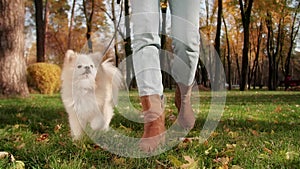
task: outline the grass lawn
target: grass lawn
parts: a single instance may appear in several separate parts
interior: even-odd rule
[[[228,91],[223,115],[217,128],[208,140],[200,144],[197,138],[204,123],[210,106],[210,92],[200,92],[201,108],[198,112],[195,128],[190,132],[185,140],[171,149],[159,155],[146,158],[131,158],[115,155],[98,146],[89,140],[74,143],[71,138],[66,114],[59,95],[32,95],[26,99],[0,99],[0,151],[10,152],[16,159],[24,162],[26,168],[68,168],[72,169],[93,168],[225,168],[250,168],[298,168],[300,164],[300,93],[280,91],[273,92],[263,91],[250,91],[244,92]],[[125,119],[117,111],[111,123],[112,128],[127,135],[138,137],[142,135],[142,125]],[[173,101],[173,91],[167,91],[166,95],[168,102],[166,109],[166,117],[167,125],[172,125],[172,116],[177,114]],[[15,164],[10,162],[8,158],[0,159],[0,168],[13,168]],[[131,92],[130,96],[134,106],[139,107],[137,92]]]

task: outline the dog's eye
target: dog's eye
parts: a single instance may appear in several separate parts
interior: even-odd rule
[[[78,65],[77,68],[80,68],[78,69],[82,68],[82,65]]]
[[[91,68],[93,68],[93,65],[90,65]]]

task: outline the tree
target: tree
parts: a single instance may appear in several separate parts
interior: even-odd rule
[[[262,37],[262,35],[263,31],[262,33],[263,25],[262,22],[258,23],[259,25],[260,26],[256,25],[257,27],[257,40],[256,49],[254,53],[255,53],[255,57],[254,62],[250,71],[248,81],[249,79],[248,86],[249,84],[248,89],[250,89],[251,81],[253,78],[253,87],[255,90],[256,85],[257,69],[258,71],[259,59],[260,52]]]
[[[78,20],[78,17],[82,17],[79,15],[78,14],[77,21],[79,21],[80,25],[77,26],[82,26],[83,23],[85,23],[86,31],[86,38],[89,52],[93,52],[94,50],[93,42],[91,38],[93,37],[92,35],[97,31],[102,28],[102,29],[106,27],[104,26],[106,19],[103,12],[101,11],[105,10],[105,8],[102,0],[83,0],[82,2],[82,6],[81,6],[84,17],[84,21],[82,21]]]
[[[294,49],[295,40],[298,34],[300,26],[300,21],[298,21],[298,26],[297,23],[297,17],[299,12],[300,6],[300,2],[298,2],[298,4],[296,8],[292,17],[292,22],[290,30],[291,30],[290,35],[290,40],[289,44],[288,53],[285,61],[284,70],[283,68],[285,77],[286,79],[290,74],[290,63],[292,55],[293,47]]]
[[[24,96],[28,96],[29,93],[28,90],[26,78],[26,67],[24,53],[24,28],[25,4],[24,0],[13,0],[15,1],[7,0],[0,0],[0,37],[1,40],[0,47],[0,94],[7,96],[13,96],[17,95]]]
[[[242,59],[242,64],[241,77],[240,90],[243,91],[245,90],[246,86],[247,79],[248,65],[248,60],[249,42],[250,33],[249,29],[251,18],[251,12],[253,4],[253,0],[244,0],[245,1],[243,4],[243,0],[240,0],[239,1],[240,9],[242,20],[243,27],[244,31],[244,41]]]
[[[215,47],[216,51],[220,57],[220,42],[221,34],[222,18],[222,11],[223,9],[222,0],[218,0],[218,9],[217,24],[216,34],[215,41]]]
[[[228,88],[228,90],[231,90],[232,89],[231,80],[231,59],[230,44],[229,39],[227,26],[226,22],[224,18],[224,16],[222,16],[222,18],[225,30],[226,41],[227,47],[227,69],[228,67],[227,75],[228,75],[227,77],[227,81],[229,85]]]
[[[218,4],[217,25],[215,41],[215,48],[218,55],[221,61],[221,54],[220,50],[221,42],[221,32],[222,22],[223,4],[222,0],[218,0]],[[220,80],[222,79],[217,72],[220,72],[221,66],[222,66],[220,62],[217,61],[215,62],[216,66],[216,71],[215,69],[216,75],[214,80],[219,86],[222,84],[219,84]],[[224,83],[223,85],[225,85]]]
[[[132,87],[135,82],[132,82],[131,78],[132,76],[135,77],[133,74],[134,74],[134,70],[132,58],[131,38],[130,21],[129,17],[130,13],[129,10],[130,12],[129,0],[125,0],[124,3],[125,13],[125,23],[126,33],[124,43],[125,41],[125,45],[126,63],[126,83],[129,89]]]
[[[268,79],[268,89],[271,90],[276,90],[278,81],[278,77],[279,63],[282,57],[285,44],[286,35],[285,30],[286,19],[288,15],[287,0],[281,0],[283,1],[278,1],[272,6],[274,9],[271,8],[266,11],[266,19],[265,19],[267,30],[267,47],[266,47],[269,66]],[[279,12],[275,11],[277,10],[281,11]]]
[[[90,53],[93,52],[93,48],[91,36],[92,34],[92,25],[93,19],[95,8],[95,1],[93,0],[88,1],[84,0],[83,1],[83,7],[84,13],[86,20],[86,25],[87,29],[86,33],[86,37],[88,44],[88,48]],[[91,9],[89,11],[88,9],[89,5]]]
[[[45,1],[45,5],[44,4],[43,0],[34,0],[35,8],[36,29],[36,40],[37,48],[36,46],[37,52],[37,62],[45,62],[46,58],[46,37],[48,21],[49,11],[49,4],[48,0]],[[45,8],[43,7],[45,6]]]
[[[70,25],[69,27],[68,40],[67,48],[70,49],[71,49],[72,36],[73,28],[74,16],[75,10],[76,0],[73,0],[71,12]]]

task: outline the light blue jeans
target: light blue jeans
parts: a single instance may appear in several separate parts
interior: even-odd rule
[[[132,15],[131,19],[133,27],[133,38],[132,42],[133,54],[133,63],[140,97],[141,96],[157,94],[162,95],[163,91],[162,78],[160,66],[160,59],[159,55],[160,51],[160,36],[159,38],[161,19],[160,4],[160,0],[131,0],[132,10]],[[200,43],[199,26],[200,0],[169,0],[171,15],[171,33],[174,56],[174,58],[171,63],[171,74],[176,81],[177,82],[187,85],[191,85],[193,83],[199,56],[199,41]]]

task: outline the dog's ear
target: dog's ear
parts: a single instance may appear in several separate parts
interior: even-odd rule
[[[64,62],[65,63],[70,63],[74,61],[75,61],[76,57],[76,53],[72,50],[68,50],[65,55]]]

